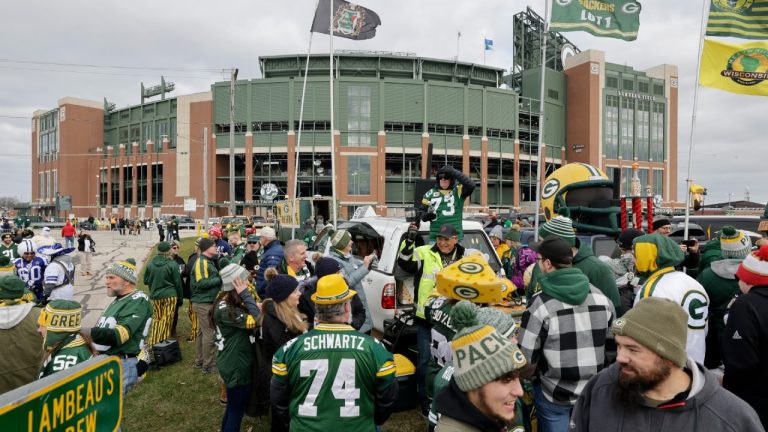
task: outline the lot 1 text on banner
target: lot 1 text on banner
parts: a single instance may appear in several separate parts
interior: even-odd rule
[[[768,0],[711,0],[708,19],[706,30],[706,36],[725,36],[748,39],[768,40]]]
[[[702,86],[720,89],[733,93],[768,96],[768,42],[756,42],[741,44],[729,44],[707,39],[704,43],[702,55],[699,81]]]
[[[640,2],[636,1],[616,0],[552,0],[552,14],[549,27],[550,31],[566,32],[571,31],[585,31],[595,36],[616,38],[631,41],[637,38],[641,8]]]

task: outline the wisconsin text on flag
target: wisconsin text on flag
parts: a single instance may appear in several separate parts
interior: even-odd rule
[[[705,40],[701,62],[700,85],[715,88],[735,93],[755,95],[768,95],[768,42],[757,42],[735,45],[723,43],[712,40]]]
[[[768,0],[711,0],[706,35],[711,36],[729,36],[748,39],[768,39]]]
[[[381,25],[381,20],[377,14],[371,10],[352,3],[340,0],[320,0],[316,12],[311,29],[311,31],[325,34],[329,34],[329,24],[330,14],[333,13],[333,35],[350,39],[359,40],[370,39],[375,36],[377,26]]]

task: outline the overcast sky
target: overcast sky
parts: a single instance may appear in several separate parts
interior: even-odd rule
[[[315,0],[254,1],[213,1],[181,0],[114,2],[71,0],[64,2],[5,2],[0,22],[0,132],[4,154],[0,159],[1,196],[13,196],[26,200],[31,199],[31,115],[35,109],[55,109],[57,100],[67,95],[101,102],[104,97],[122,107],[140,103],[140,82],[149,85],[159,83],[161,73],[177,84],[173,96],[209,90],[212,82],[226,77],[220,70],[234,66],[240,68],[240,79],[259,77],[258,56],[306,53]],[[456,34],[461,31],[459,55],[461,61],[483,63],[483,37],[494,39],[495,51],[487,53],[488,65],[509,69],[512,62],[512,16],[530,6],[543,16],[545,0],[361,0],[360,4],[378,12],[382,22],[375,38],[363,42],[335,38],[335,48],[416,53],[420,56],[449,59],[456,55]],[[694,142],[693,179],[709,189],[708,203],[727,201],[730,192],[735,200],[744,198],[745,188],[750,187],[752,201],[764,202],[768,197],[765,186],[764,147],[768,145],[763,135],[768,98],[738,95],[701,87]],[[702,0],[644,0],[638,40],[631,42],[595,37],[579,31],[564,34],[581,49],[605,50],[607,62],[626,64],[641,70],[665,63],[678,65],[680,78],[679,131],[680,191],[686,176],[702,5]],[[328,53],[328,36],[315,34],[312,53]],[[90,67],[43,64],[38,62],[100,66]]]

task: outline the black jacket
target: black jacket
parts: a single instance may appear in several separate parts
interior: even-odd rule
[[[298,307],[300,312],[306,315],[309,325],[309,330],[314,329],[315,309],[315,304],[310,297],[316,292],[318,279],[316,275],[304,281],[299,284],[299,289],[303,291],[300,298]],[[354,295],[351,300],[352,319],[351,326],[357,330],[361,328],[365,321],[365,309],[358,295]]]
[[[759,414],[764,426],[768,427],[768,394],[765,389],[768,385],[768,286],[764,287],[754,287],[746,294],[739,296],[732,305],[728,313],[726,327],[721,341],[725,371],[723,379],[723,386],[751,405]]]
[[[199,256],[197,253],[192,253],[188,258],[186,265],[182,273],[183,285],[183,298],[190,298],[191,294],[190,275],[194,267],[195,263]]]

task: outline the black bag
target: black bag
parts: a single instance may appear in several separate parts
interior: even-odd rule
[[[181,361],[182,357],[180,347],[178,341],[174,339],[168,339],[157,343],[151,348],[153,349],[154,363],[157,366],[162,366],[175,363]]]

